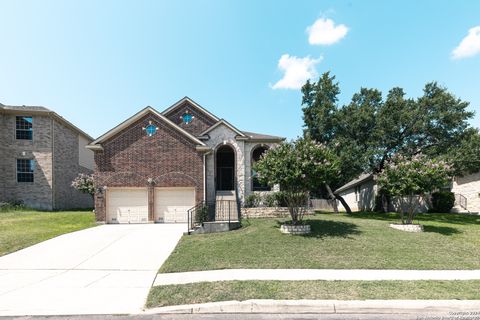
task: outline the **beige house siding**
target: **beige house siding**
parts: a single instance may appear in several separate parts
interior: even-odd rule
[[[79,165],[84,168],[91,170],[94,170],[94,156],[93,151],[86,148],[86,147],[90,142],[90,141],[81,135],[78,135],[78,149]]]
[[[377,190],[377,187],[373,180],[369,180],[371,181],[366,181],[356,186],[350,188],[339,193],[344,199],[350,207],[351,211],[372,211],[375,206],[375,198]],[[339,203],[339,211],[345,211],[345,208]]]
[[[456,194],[460,194],[467,198],[467,210],[471,212],[480,212],[480,172],[468,175],[461,177],[456,177],[453,182],[451,191]]]

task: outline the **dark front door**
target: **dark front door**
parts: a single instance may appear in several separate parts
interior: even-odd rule
[[[234,190],[235,172],[235,155],[233,150],[230,146],[226,145],[221,147],[217,150],[216,157],[216,190]]]
[[[220,167],[219,169],[218,167],[217,180],[217,190],[234,190],[234,184],[233,186],[234,176],[234,170],[233,168],[225,167]]]

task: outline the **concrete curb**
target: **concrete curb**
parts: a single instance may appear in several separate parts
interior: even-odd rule
[[[381,314],[400,313],[404,314],[435,313],[459,311],[476,311],[480,312],[480,300],[353,300],[349,301],[343,300],[247,300],[245,301],[228,301],[199,304],[172,306],[148,309],[144,310],[143,314],[200,314],[237,313],[261,313],[266,314],[270,313],[293,314],[347,314],[351,313],[374,314]]]

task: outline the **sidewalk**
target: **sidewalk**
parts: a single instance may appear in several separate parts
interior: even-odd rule
[[[249,313],[302,314],[347,314],[351,313],[372,314],[417,314],[449,312],[480,312],[480,300],[367,300],[354,300],[350,301],[334,300],[248,300],[244,301],[234,301],[216,302],[192,305],[186,305],[162,307],[145,310],[143,314],[214,314],[223,313],[238,314]]]
[[[164,285],[222,281],[243,280],[281,280],[285,281],[290,280],[363,280],[367,281],[378,280],[480,280],[480,270],[385,270],[363,269],[275,269],[226,269],[222,270],[215,270],[174,273],[158,273],[154,282],[154,286]]]

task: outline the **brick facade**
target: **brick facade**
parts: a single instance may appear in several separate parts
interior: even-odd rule
[[[44,108],[40,111],[16,110],[14,106],[7,111],[0,109],[0,185],[0,201],[18,201],[31,208],[46,210],[93,207],[93,203],[91,197],[74,190],[70,185],[74,177],[80,172],[89,173],[94,172],[79,165],[78,156],[79,152],[78,147],[79,133],[68,127],[52,112]],[[15,118],[20,115],[31,116],[33,121],[33,140],[18,140],[15,136]],[[17,182],[16,171],[16,159],[35,159],[34,182]]]
[[[174,109],[168,112],[165,116],[170,120],[188,132],[196,136],[200,135],[203,132],[216,123],[215,119],[200,111],[189,103],[186,101]],[[188,124],[183,123],[182,116],[187,112],[194,116],[194,121]]]
[[[203,201],[204,188],[203,177],[204,173],[203,154],[196,150],[196,143],[177,130],[153,113],[148,113],[140,119],[102,143],[103,151],[95,151],[95,179],[97,188],[122,187],[144,187],[149,188],[149,213],[151,219],[153,207],[153,187],[195,187],[196,202]],[[105,221],[106,217],[105,192],[97,192],[95,201],[96,209],[96,216],[98,221]],[[154,135],[148,136],[144,129],[150,123],[159,128]]]

